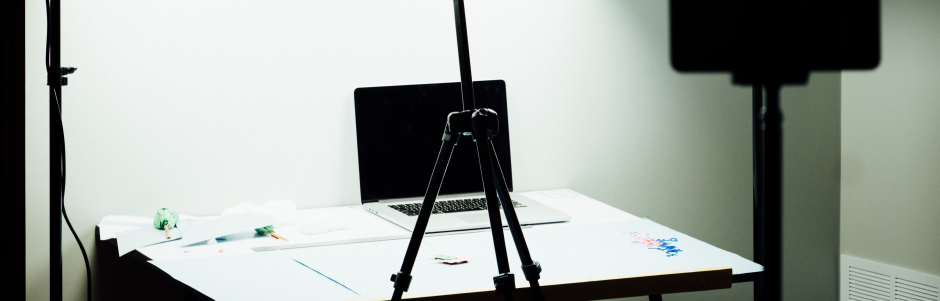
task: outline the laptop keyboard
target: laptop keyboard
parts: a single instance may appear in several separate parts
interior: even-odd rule
[[[470,211],[483,210],[487,210],[486,199],[484,198],[474,198],[470,199],[462,199],[454,200],[436,201],[432,209],[432,214],[448,213]],[[423,203],[409,203],[407,204],[401,204],[387,205],[390,207],[409,216],[417,216]],[[514,208],[526,207],[526,206],[513,200],[512,203]]]

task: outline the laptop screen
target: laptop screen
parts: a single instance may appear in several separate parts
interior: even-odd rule
[[[442,143],[441,139],[448,113],[462,110],[460,83],[449,83],[357,88],[354,94],[361,198],[363,202],[388,199],[424,196]],[[499,131],[493,142],[509,191],[512,187],[508,121],[505,88],[505,82],[501,80],[488,81],[475,81],[473,84],[477,107],[494,109],[499,117]],[[483,191],[482,180],[475,145],[470,137],[460,137],[454,149],[439,194],[473,193]],[[472,109],[474,103],[467,101],[467,109]]]

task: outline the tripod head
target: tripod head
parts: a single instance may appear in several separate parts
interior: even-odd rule
[[[473,137],[474,141],[480,138],[488,139],[496,136],[499,130],[498,115],[494,110],[487,108],[481,108],[483,109],[466,110],[458,112],[453,112],[448,115],[448,121],[446,126],[443,140],[448,141],[450,137],[454,135],[459,136],[472,136],[474,132],[472,120],[475,118],[482,118],[486,127],[487,137]]]

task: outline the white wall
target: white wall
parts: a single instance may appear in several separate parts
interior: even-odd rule
[[[879,68],[869,72],[844,72],[842,80],[842,180],[841,253],[930,274],[940,277],[940,184],[940,79],[940,1],[883,1],[882,6],[882,60]]]
[[[391,4],[386,1],[279,2],[237,1],[113,1],[65,2],[63,8],[63,65],[80,67],[64,91],[65,132],[68,146],[68,186],[65,203],[84,243],[93,244],[94,225],[106,214],[149,215],[159,207],[169,207],[190,215],[210,215],[239,202],[290,198],[302,208],[358,204],[358,180],[352,98],[355,87],[459,81],[451,1],[415,1]],[[679,75],[669,66],[667,5],[665,1],[469,1],[466,5],[474,79],[505,79],[507,85],[513,135],[512,148],[516,191],[567,187],[749,258],[751,254],[751,153],[750,88],[731,86],[729,75]],[[788,296],[833,296],[837,295],[838,213],[838,186],[839,74],[814,75],[809,86],[784,88],[786,200],[787,236],[799,235],[813,242],[787,247]],[[26,134],[27,300],[48,299],[47,115],[42,58],[44,23],[41,3],[27,2]],[[85,278],[80,253],[70,236],[64,236],[65,293],[69,300],[83,299]],[[750,283],[727,290],[670,296],[669,300],[750,300]],[[793,183],[811,186],[816,193],[802,193]]]

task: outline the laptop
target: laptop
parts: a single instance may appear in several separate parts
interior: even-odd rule
[[[409,230],[413,231],[422,202],[442,143],[441,139],[449,112],[462,111],[460,83],[455,82],[430,84],[356,88],[354,95],[361,199],[364,209]],[[461,136],[455,146],[428,224],[426,232],[442,232],[490,227],[475,144],[470,137]],[[493,142],[499,163],[502,169],[514,208],[522,225],[568,221],[571,216],[513,192],[512,170],[505,84],[502,80],[473,82],[477,106],[491,108],[499,115],[499,131]],[[468,109],[473,108],[473,103],[466,103]]]

